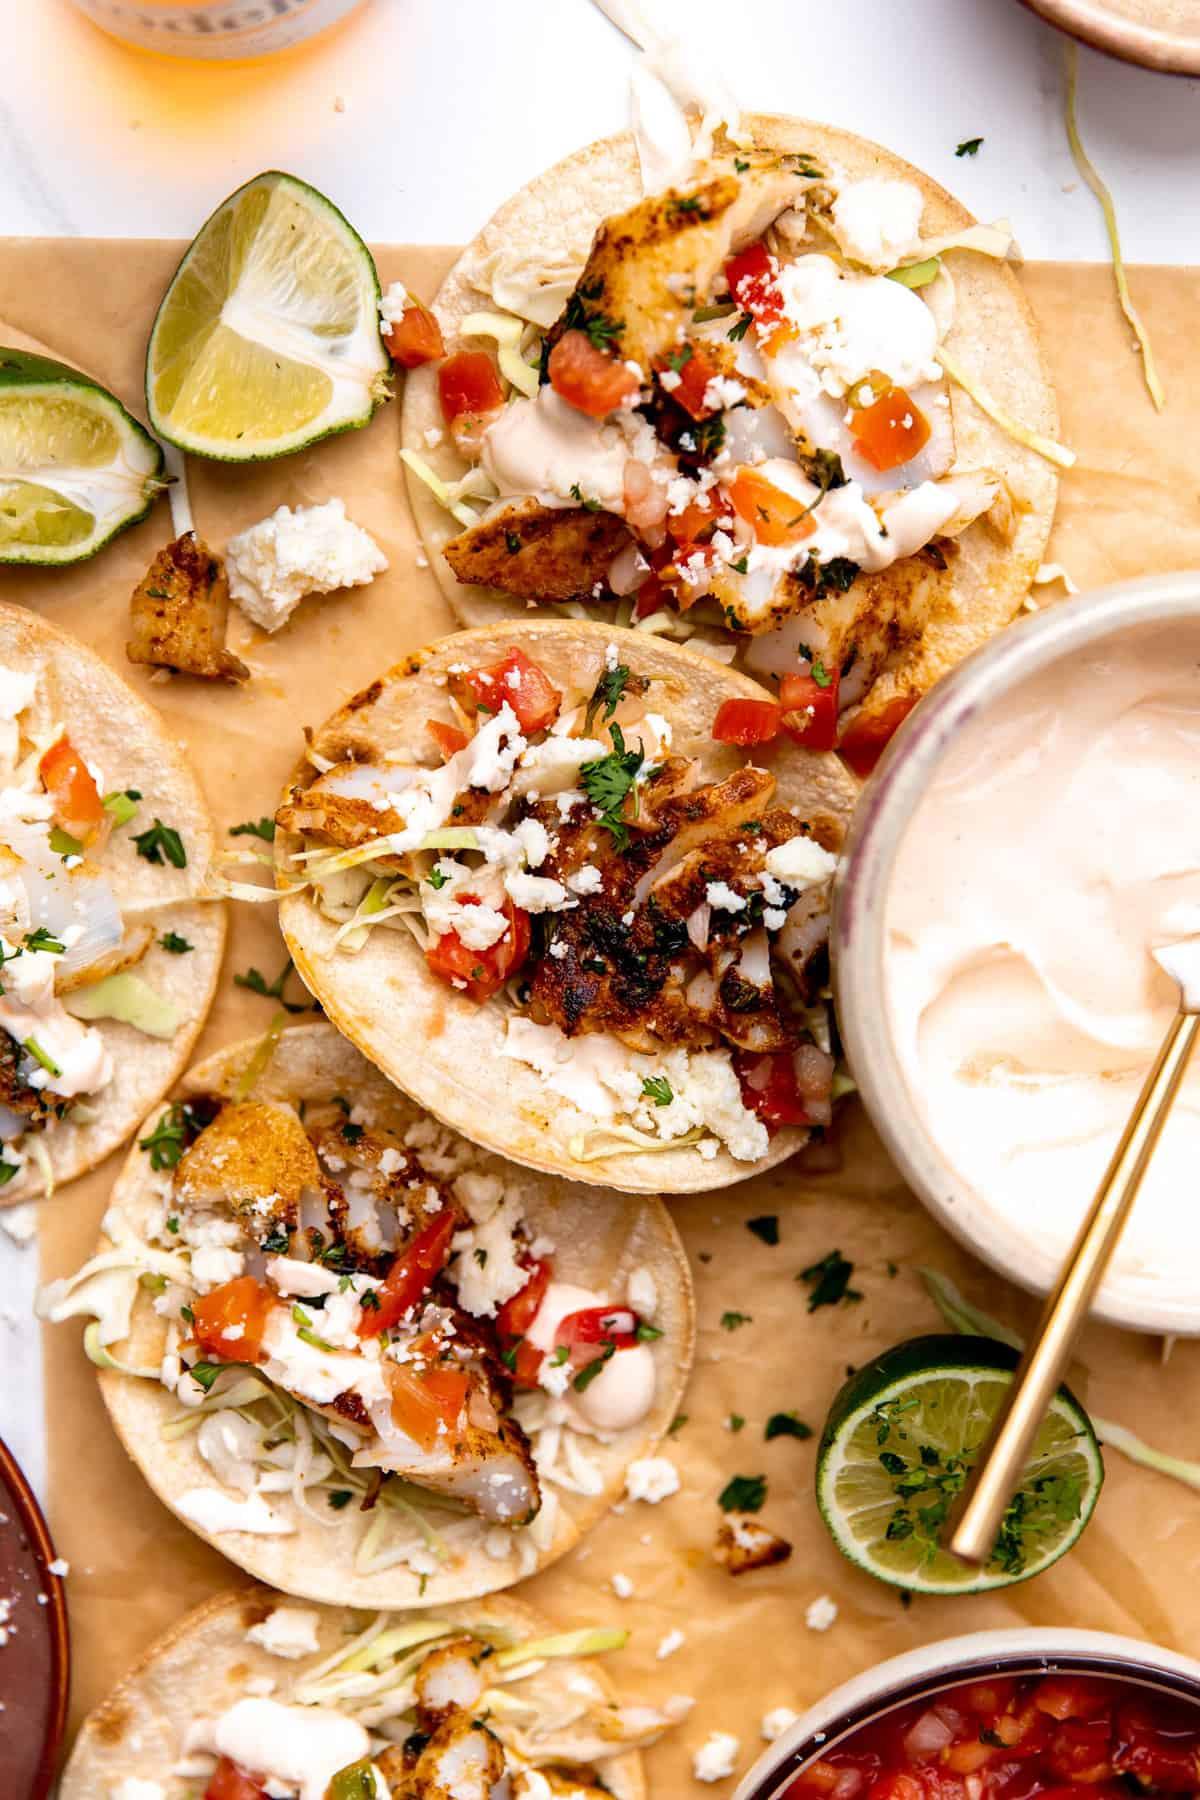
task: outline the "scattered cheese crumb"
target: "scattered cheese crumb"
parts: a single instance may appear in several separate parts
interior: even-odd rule
[[[65,1579],[70,1571],[70,1563],[60,1556],[46,1566],[49,1574]]]
[[[838,1617],[838,1605],[827,1595],[820,1595],[806,1609],[805,1622],[808,1629],[818,1632],[828,1632]]]
[[[634,1585],[631,1579],[623,1573],[617,1572],[611,1577],[611,1587],[616,1596],[621,1599],[628,1599],[632,1597],[635,1591]]]
[[[761,1731],[763,1739],[769,1743],[774,1742],[796,1722],[800,1715],[786,1707],[778,1707],[765,1714],[761,1722]]]
[[[27,1245],[32,1239],[36,1230],[36,1208],[30,1201],[4,1209],[0,1214],[0,1224],[8,1236],[16,1243],[22,1246]]]
[[[693,1772],[696,1780],[707,1783],[714,1783],[724,1780],[733,1774],[740,1747],[738,1738],[730,1733],[715,1731],[693,1755]]]
[[[626,1473],[625,1490],[627,1497],[632,1500],[656,1504],[678,1492],[680,1488],[680,1478],[676,1467],[667,1457],[656,1456],[637,1459],[630,1464]]]
[[[685,1642],[685,1635],[681,1630],[675,1628],[670,1631],[660,1640],[655,1652],[657,1660],[664,1660],[678,1651]]]
[[[320,505],[292,509],[282,505],[272,515],[233,537],[226,547],[226,565],[231,596],[251,620],[270,633],[280,629],[304,597],[367,584],[388,566],[387,560],[367,532],[347,518],[344,501],[334,498]]]

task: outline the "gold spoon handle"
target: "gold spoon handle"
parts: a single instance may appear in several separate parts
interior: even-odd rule
[[[954,1555],[972,1564],[983,1564],[992,1550],[1006,1508],[1026,1466],[1038,1430],[1062,1378],[1071,1350],[1122,1230],[1184,1074],[1200,1028],[1200,1015],[1179,1011],[1174,1018],[1040,1320],[948,1526],[948,1546]]]

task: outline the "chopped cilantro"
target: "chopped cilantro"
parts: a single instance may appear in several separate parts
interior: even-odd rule
[[[278,1001],[286,1012],[296,1014],[317,1009],[311,1002],[289,1002],[284,997],[284,986],[293,968],[292,958],[288,957],[281,971],[269,985],[260,970],[252,966],[244,973],[234,973],[234,984],[258,995]]]
[[[746,1221],[747,1229],[769,1246],[776,1246],[780,1240],[778,1215],[762,1215]]]
[[[366,1289],[359,1297],[361,1310],[365,1311],[378,1312],[381,1304],[376,1289]]]
[[[575,499],[577,503],[590,513],[600,510],[600,504],[599,500],[584,495],[578,482],[575,482],[569,490],[570,496]]]
[[[66,945],[44,926],[40,926],[24,936],[24,947],[31,951],[44,951],[56,954],[63,954]]]
[[[351,1502],[353,1495],[352,1490],[338,1489],[330,1492],[327,1497],[328,1504],[333,1510],[338,1511],[342,1510]]]
[[[522,548],[522,541],[518,533],[510,530],[505,533],[506,550],[509,555],[518,555]]]
[[[19,1165],[9,1163],[0,1158],[0,1187],[6,1186],[19,1172]]]
[[[614,668],[605,668],[593,690],[585,717],[584,736],[590,736],[597,712],[603,707],[603,718],[606,723],[612,719],[625,693],[632,672],[626,664],[619,664]]]
[[[680,1413],[676,1415],[668,1428],[667,1433],[668,1436],[673,1436],[678,1434],[688,1422],[688,1415]]]
[[[739,317],[726,333],[727,338],[731,341],[738,342],[744,338],[749,327],[753,322],[753,315],[749,312],[742,312]]]
[[[727,1428],[733,1433],[739,1433],[744,1427],[746,1422],[744,1416],[737,1413],[731,1413],[727,1420]]]
[[[662,1338],[663,1334],[662,1330],[644,1321],[639,1321],[634,1334],[638,1342],[653,1342]]]
[[[180,955],[188,953],[193,950],[194,946],[189,940],[172,930],[167,930],[158,940],[161,947],[168,952],[175,955]]]
[[[809,1285],[811,1289],[808,1299],[808,1309],[810,1313],[821,1307],[857,1301],[862,1298],[862,1293],[848,1286],[855,1265],[841,1255],[841,1251],[835,1249],[800,1273],[796,1279]]]
[[[133,838],[138,855],[149,862],[162,865],[165,861],[180,869],[187,867],[187,855],[179,831],[167,826],[157,816],[151,827]]]
[[[735,572],[743,575],[748,572],[748,559],[747,555],[743,555],[731,565]]]
[[[736,157],[734,157],[734,170],[739,173],[744,173],[750,168],[750,164],[748,160]]]
[[[848,558],[836,557],[824,563],[818,561],[811,552],[808,556],[793,572],[796,579],[816,600],[830,593],[846,593],[861,572],[861,567]]]
[[[699,196],[683,197],[671,196],[668,201],[668,211],[672,214],[684,214],[689,215],[702,213],[703,203]]]
[[[812,1427],[800,1420],[794,1412],[777,1412],[769,1416],[766,1424],[764,1435],[767,1441],[784,1436],[806,1441],[814,1435]]]
[[[290,1240],[287,1231],[279,1226],[274,1226],[268,1235],[262,1241],[260,1247],[264,1252],[275,1254],[286,1254],[290,1246]]]
[[[977,155],[978,152],[984,141],[982,135],[959,142],[954,154],[958,158]]]
[[[486,1267],[488,1256],[488,1252],[486,1248],[478,1247],[473,1250],[473,1256],[475,1261],[480,1268]]]
[[[102,804],[118,828],[131,820],[135,814],[142,796],[141,791],[134,789],[116,790],[104,797]]]
[[[188,1372],[206,1393],[210,1392],[218,1377],[227,1369],[238,1365],[230,1363],[218,1363],[201,1361],[192,1365]]]
[[[643,765],[645,752],[639,743],[638,750],[627,750],[621,728],[614,721],[609,728],[614,748],[607,756],[584,763],[580,769],[580,778],[590,802],[600,813],[599,823],[611,834],[616,849],[624,850],[629,845],[629,832],[620,815],[627,797],[635,785],[637,775]]]
[[[813,680],[819,688],[826,689],[830,686],[833,678],[823,663],[820,657],[815,657],[811,665],[811,675]]]
[[[139,1148],[149,1153],[151,1168],[156,1172],[176,1167],[189,1139],[189,1122],[184,1105],[174,1102],[160,1117],[153,1131],[146,1137],[139,1140]]]
[[[720,1322],[721,1328],[727,1331],[733,1331],[752,1321],[752,1315],[748,1315],[738,1311],[727,1311],[722,1314]]]
[[[615,1353],[616,1345],[611,1340],[601,1344],[599,1355],[579,1370],[572,1380],[572,1386],[576,1392],[584,1392],[598,1376],[602,1369]]]
[[[694,354],[690,344],[684,343],[680,349],[669,354],[667,359],[670,370],[676,373],[681,373]]]
[[[725,1486],[718,1498],[718,1503],[724,1512],[759,1512],[765,1503],[767,1494],[767,1481],[765,1476],[738,1476],[732,1478]]]
[[[272,817],[264,816],[256,821],[245,821],[229,829],[228,835],[235,837],[242,836],[255,836],[267,842],[274,841],[276,830],[275,822]]]
[[[668,1079],[664,1076],[643,1077],[642,1088],[643,1097],[652,1100],[657,1107],[667,1106],[673,1101],[674,1095]]]

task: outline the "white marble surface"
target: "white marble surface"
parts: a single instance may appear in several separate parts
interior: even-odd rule
[[[266,166],[286,167],[328,192],[369,240],[462,242],[518,184],[577,145],[624,125],[631,47],[587,0],[373,0],[339,34],[310,52],[246,70],[173,64],[132,54],[99,35],[63,0],[0,0],[0,41],[6,48],[0,116],[0,234],[188,237],[225,193]],[[1106,247],[1097,205],[1078,182],[1063,136],[1063,40],[1009,0],[709,0],[687,0],[689,28],[720,44],[723,64],[745,105],[826,119],[884,141],[946,183],[980,217],[1010,216],[1029,258],[1102,258]],[[1083,53],[1080,112],[1086,144],[1115,191],[1130,260],[1200,264],[1200,218],[1195,205],[1200,84],[1151,74]],[[40,1489],[44,1468],[38,1335],[29,1329],[37,1256],[0,1234],[0,1429]],[[976,158],[954,158],[959,141],[984,136]]]

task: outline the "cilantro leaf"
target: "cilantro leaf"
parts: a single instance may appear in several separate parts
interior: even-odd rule
[[[626,798],[635,786],[637,775],[645,760],[644,748],[639,744],[638,750],[627,750],[621,728],[614,721],[609,728],[614,748],[607,756],[584,763],[580,769],[580,778],[589,800],[600,816],[599,823],[611,834],[616,849],[623,850],[629,845],[629,831],[621,816]]]
[[[275,837],[276,827],[273,817],[264,816],[256,821],[245,821],[229,829],[228,835],[233,837],[244,836],[254,836],[271,843]]]
[[[747,1229],[760,1239],[763,1243],[773,1247],[780,1242],[778,1215],[762,1215],[746,1221]]]
[[[624,694],[631,675],[631,669],[623,663],[613,668],[605,668],[593,690],[585,717],[584,736],[590,736],[596,715],[603,706],[603,718],[606,723],[613,718]]]
[[[765,1476],[745,1476],[739,1475],[732,1478],[725,1486],[718,1498],[718,1503],[724,1512],[757,1512],[761,1510],[767,1498],[767,1481]]]
[[[821,1307],[854,1302],[862,1299],[862,1293],[848,1286],[855,1264],[842,1256],[840,1250],[835,1249],[800,1273],[795,1279],[808,1284],[811,1289],[808,1299],[808,1309],[810,1313]]]
[[[752,1316],[738,1311],[727,1311],[722,1314],[720,1322],[721,1328],[727,1331],[732,1331],[752,1322]]]
[[[665,1076],[644,1077],[642,1084],[642,1096],[652,1100],[656,1106],[668,1106],[674,1098],[672,1089],[668,1080]]]
[[[962,158],[968,156],[976,156],[984,141],[982,135],[960,142],[956,148],[955,153],[956,158]]]
[[[192,943],[181,935],[169,929],[158,940],[163,949],[174,955],[181,955],[192,951],[194,947]]]
[[[284,997],[284,986],[293,969],[292,959],[288,957],[278,976],[269,985],[259,968],[252,966],[244,973],[235,973],[233,978],[234,984],[258,995],[278,1001],[285,1011],[292,1014],[303,1013],[317,1008],[310,1002],[289,1002]]]
[[[810,1439],[814,1434],[813,1429],[791,1412],[778,1412],[770,1415],[766,1423],[764,1435],[767,1442],[783,1436],[803,1440]]]
[[[187,866],[187,855],[179,831],[167,826],[157,816],[151,827],[139,834],[135,834],[133,839],[138,855],[149,862],[161,865],[166,861],[176,868],[181,869]]]

